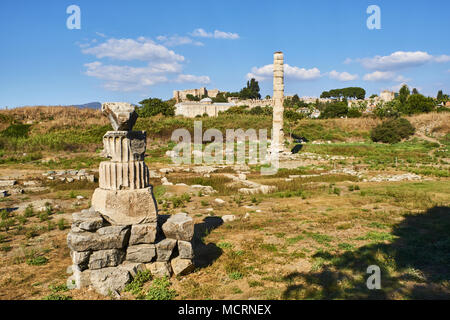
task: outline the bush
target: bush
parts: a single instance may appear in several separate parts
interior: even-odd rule
[[[371,132],[371,141],[377,142],[390,143],[390,144],[399,142],[403,139],[407,138],[415,133],[415,129],[410,122],[406,119],[402,118],[392,119],[386,121],[374,128]]]
[[[170,287],[170,283],[166,276],[162,278],[158,278],[153,280],[152,284],[147,293],[145,297],[145,299],[150,300],[169,300],[173,299],[176,295],[175,291],[169,288]]]
[[[1,135],[5,137],[12,138],[24,138],[28,137],[29,132],[31,125],[21,124],[11,124],[8,128],[1,132]]]
[[[348,107],[346,102],[336,102],[328,104],[327,104],[323,112],[321,113],[320,118],[338,118],[347,116],[348,112]]]
[[[151,117],[156,115],[161,114],[165,116],[175,116],[175,107],[157,98],[149,98],[139,102],[142,105],[136,110],[139,116],[144,118],[147,117]]]

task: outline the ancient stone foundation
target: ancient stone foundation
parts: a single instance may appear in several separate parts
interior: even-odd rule
[[[144,161],[144,155],[146,148],[146,133],[139,131],[131,131],[137,117],[133,106],[125,103],[108,103],[102,105],[102,111],[111,121],[113,128],[121,131],[108,131],[103,138],[104,154],[111,160],[100,163],[99,186],[95,191],[92,198],[92,208],[73,214],[73,224],[67,238],[73,264],[70,269],[72,273],[67,282],[69,288],[83,288],[91,286],[99,293],[105,295],[118,295],[139,271],[147,269],[155,276],[185,275],[194,269],[193,260],[194,255],[192,245],[194,226],[193,219],[183,212],[172,216],[165,221],[157,213],[157,206],[149,180],[149,171]]]

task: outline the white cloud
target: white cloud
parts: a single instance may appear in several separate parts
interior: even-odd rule
[[[106,89],[112,91],[140,91],[148,89],[148,87],[162,83],[177,82],[177,83],[190,82],[204,84],[208,84],[211,79],[207,76],[200,76],[181,74],[181,65],[168,63],[152,64],[142,67],[137,67],[113,65],[106,65],[101,62],[98,61],[85,64],[86,70],[85,74],[104,81],[103,86]]]
[[[368,69],[385,71],[390,70],[396,70],[423,65],[429,62],[434,62],[441,63],[450,61],[450,56],[446,55],[434,56],[426,52],[421,51],[409,52],[402,51],[398,51],[386,56],[377,56],[370,58],[357,59],[361,64],[364,67]]]
[[[201,28],[196,28],[193,32],[189,34],[194,37],[212,38],[219,39],[228,39],[232,40],[239,39],[240,36],[236,33],[220,31],[221,30],[216,30],[213,32],[208,32]]]
[[[391,71],[374,71],[374,72],[364,75],[363,80],[368,81],[372,81],[376,82],[381,81],[408,81],[411,79],[408,79]]]
[[[95,32],[97,35],[103,38],[104,38],[108,37],[104,34],[99,32]]]
[[[180,83],[189,82],[205,84],[209,84],[210,82],[210,78],[207,76],[198,76],[187,74],[179,74],[175,81]]]
[[[105,57],[117,60],[124,60],[131,61],[129,60],[152,61],[168,61],[172,62],[177,61],[184,61],[184,57],[175,53],[174,51],[168,49],[162,45],[158,44],[151,40],[140,36],[137,40],[133,39],[110,39],[105,42],[98,45],[98,46],[88,48],[81,50],[85,54],[90,54],[94,55],[98,58],[105,58]]]
[[[113,91],[139,91],[149,86],[168,81],[167,77],[163,74],[165,67],[163,66],[132,67],[128,66],[105,65],[98,61],[85,64],[86,69],[87,67],[86,75],[100,79],[105,80],[104,87],[105,89]]]
[[[441,56],[436,56],[434,59],[434,61],[440,63],[449,62],[450,60],[450,56],[448,55],[439,55]]]
[[[287,64],[284,64],[284,71],[286,78],[289,78],[293,80],[313,80],[322,76],[319,69],[314,67],[310,69],[300,68],[295,66],[291,66]],[[255,67],[252,68],[251,72],[246,75],[248,79],[254,78],[259,81],[262,81],[273,77],[273,64],[269,64],[259,68]]]
[[[349,64],[353,62],[353,59],[349,58],[346,58],[343,63],[345,64]]]
[[[186,45],[190,44],[198,46],[202,46],[205,45],[201,42],[197,41],[195,41],[189,37],[185,36],[182,36],[175,35],[171,36],[158,36],[156,39],[162,43],[164,45],[169,47],[182,45]]]
[[[353,75],[347,72],[338,72],[334,70],[328,73],[328,74],[331,79],[334,79],[340,81],[351,81],[359,78],[357,74],[353,74]]]

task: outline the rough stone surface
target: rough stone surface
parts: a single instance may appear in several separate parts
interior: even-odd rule
[[[151,244],[141,244],[137,245],[129,246],[127,250],[126,259],[128,261],[138,263],[148,263],[152,261],[152,260],[156,255],[155,245]]]
[[[126,268],[116,267],[111,267],[95,270],[90,270],[90,281],[94,289],[100,294],[104,295],[117,294],[122,291],[125,287],[132,279],[132,278],[129,272]]]
[[[138,116],[135,111],[135,107],[129,103],[119,102],[109,102],[103,103],[101,109],[103,114],[108,117],[114,130],[117,131],[131,131],[136,121]]]
[[[139,271],[143,271],[146,269],[145,264],[141,263],[134,263],[125,261],[121,266],[121,269],[124,270],[128,271],[133,278],[136,276]]]
[[[75,213],[72,215],[73,221],[73,225],[83,230],[90,231],[94,231],[102,227],[104,223],[104,221],[100,214],[95,212],[83,211],[85,212],[79,212]]]
[[[185,213],[179,213],[172,216],[163,224],[162,229],[166,237],[168,238],[180,240],[189,241],[192,239],[194,231],[194,223],[192,218]]]
[[[170,277],[172,272],[172,268],[168,262],[161,262],[157,261],[149,264],[146,264],[146,268],[150,271],[153,276],[158,277],[163,277],[165,276]]]
[[[173,239],[165,239],[156,244],[157,260],[158,261],[167,261],[169,260],[174,248],[177,243],[177,241]]]
[[[129,245],[144,244],[154,243],[156,238],[157,230],[157,223],[155,222],[156,223],[141,224],[132,226],[131,231],[129,242]]]
[[[192,243],[187,241],[178,240],[178,247],[179,257],[183,259],[192,259],[194,256],[193,248],[192,247]]]
[[[83,232],[77,233],[69,232],[67,239],[68,245],[71,250],[76,251],[101,250],[112,249],[118,249],[122,248],[126,245],[129,235],[130,229],[125,226],[111,226],[98,229],[96,233],[90,232]]]
[[[70,289],[80,289],[88,287],[91,283],[90,278],[91,271],[90,270],[86,270],[82,271],[78,268],[75,266],[72,267],[73,274],[68,279],[66,283],[67,287]]]
[[[223,217],[222,215],[222,220],[225,222],[231,222],[235,220],[236,220],[236,216],[234,215],[224,215]]]
[[[92,205],[96,211],[100,212],[107,221],[114,225],[129,225],[156,222],[157,218],[157,208],[156,201],[153,195],[152,189],[150,186],[149,188],[132,190],[106,190],[98,188],[94,191],[92,198]]]
[[[0,180],[0,187],[6,187],[13,186],[18,182],[15,180]]]
[[[113,249],[106,250],[101,250],[93,252],[90,256],[89,263],[89,269],[93,270],[95,269],[99,269],[107,267],[114,267],[118,265],[123,261],[125,254],[123,250]]]
[[[194,270],[194,266],[191,260],[189,259],[183,259],[179,257],[177,257],[171,260],[171,266],[173,271],[175,275],[185,275],[193,271]]]

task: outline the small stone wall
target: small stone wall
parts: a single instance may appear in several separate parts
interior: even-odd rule
[[[118,295],[140,270],[149,270],[156,277],[187,274],[194,269],[193,261],[194,255],[191,241],[194,233],[194,224],[192,218],[183,213],[173,215],[164,222],[160,218],[159,222],[124,226],[111,225],[93,208],[73,214],[73,223],[67,239],[73,264],[71,268],[72,274],[67,281],[67,287],[80,289],[90,286],[103,295]]]

